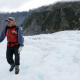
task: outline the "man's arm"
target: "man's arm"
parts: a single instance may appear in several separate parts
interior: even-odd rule
[[[0,42],[1,42],[5,39],[6,33],[5,35],[6,29],[6,27],[5,27],[2,32],[0,36]]]
[[[22,33],[19,27],[18,29],[18,44],[19,42],[20,46],[24,46],[23,42],[23,38]]]

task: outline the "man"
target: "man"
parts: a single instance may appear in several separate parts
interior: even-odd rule
[[[20,58],[20,53],[22,50],[23,45],[24,47],[23,42],[23,40],[22,33],[19,27],[18,30],[16,30],[17,26],[15,24],[15,19],[12,17],[8,17],[7,21],[6,19],[8,25],[4,28],[0,36],[0,42],[2,42],[5,38],[6,35],[7,37],[7,48],[6,55],[7,61],[10,65],[11,66],[9,70],[10,71],[12,71],[14,68],[15,66],[15,74],[18,74],[19,72]],[[13,57],[13,53],[15,56],[15,61],[14,63]]]

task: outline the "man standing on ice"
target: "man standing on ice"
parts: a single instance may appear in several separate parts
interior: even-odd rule
[[[20,53],[22,50],[23,45],[24,47],[23,42],[23,40],[22,33],[20,29],[21,28],[18,28],[15,24],[15,19],[12,17],[8,17],[8,19],[6,19],[8,25],[4,28],[0,36],[0,42],[2,42],[5,38],[6,36],[7,38],[7,48],[6,55],[7,61],[10,65],[11,66],[9,70],[11,72],[14,68],[15,66],[15,74],[18,74],[19,72],[20,58]],[[15,62],[13,59],[13,53],[15,56]]]

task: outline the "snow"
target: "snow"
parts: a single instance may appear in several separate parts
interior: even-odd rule
[[[51,34],[44,34],[32,36],[25,36],[24,39],[25,39],[24,44],[23,50],[20,54],[21,59],[20,60],[20,72],[17,76],[15,73],[15,69],[11,72],[9,72],[10,65],[7,63],[6,56],[6,46],[7,42],[6,39],[1,43],[0,44],[0,75],[0,80],[80,80],[80,31],[60,31],[62,32],[58,32]]]

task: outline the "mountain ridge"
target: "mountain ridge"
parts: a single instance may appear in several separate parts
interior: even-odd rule
[[[69,30],[73,30],[80,29],[80,1],[76,1],[72,2],[58,2],[55,4],[47,6],[41,7],[35,10],[35,12],[33,12],[26,23],[25,23],[24,27],[23,31],[24,29],[24,35],[33,35],[45,33],[53,33],[58,31]]]
[[[27,36],[28,35],[44,34],[44,33],[48,34],[46,33],[53,33],[59,31],[70,30],[74,30],[79,29],[80,31],[80,1],[75,1],[71,2],[58,2],[54,4],[51,4],[46,6],[42,6],[38,8],[31,10],[30,9],[27,13],[27,11],[12,13],[0,13],[0,33],[2,32],[3,28],[7,25],[5,21],[5,19],[9,17],[10,16],[14,17],[16,22],[16,25],[24,27],[23,28],[23,35]]]

